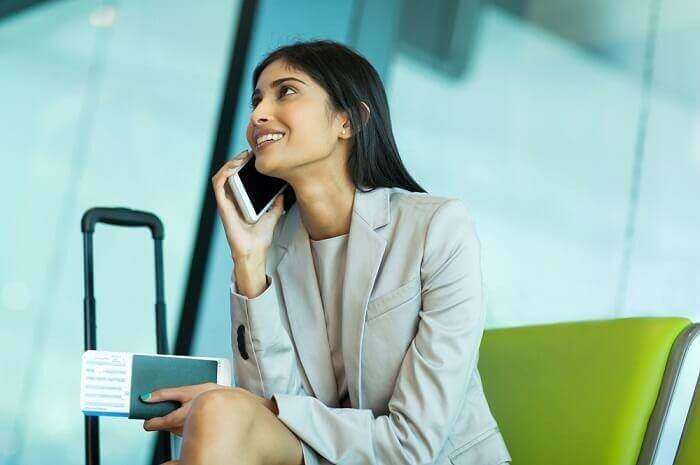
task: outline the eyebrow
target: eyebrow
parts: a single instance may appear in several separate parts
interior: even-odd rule
[[[283,82],[288,80],[292,80],[297,81],[305,85],[307,84],[303,81],[299,79],[292,77],[285,77],[273,81],[270,86],[271,87],[275,87],[282,83]],[[251,98],[259,94],[260,93],[260,89],[256,88],[253,93],[251,97]]]

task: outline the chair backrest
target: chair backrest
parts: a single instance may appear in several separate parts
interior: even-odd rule
[[[479,367],[488,401],[510,451],[514,465],[566,464],[571,465],[636,465],[648,423],[653,412],[670,352],[676,338],[691,322],[683,318],[628,318],[614,320],[565,323],[489,330],[485,331],[480,351]]]

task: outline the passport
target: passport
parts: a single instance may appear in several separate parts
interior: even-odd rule
[[[144,402],[139,397],[142,393],[151,392],[159,389],[199,384],[210,382],[225,386],[231,386],[231,366],[229,360],[221,358],[198,357],[89,350],[82,355],[80,401],[81,409],[86,416],[116,416],[134,419],[147,419],[164,416],[181,406],[178,401]]]

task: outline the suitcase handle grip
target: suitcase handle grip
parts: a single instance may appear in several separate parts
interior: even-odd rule
[[[113,225],[131,227],[148,227],[150,228],[153,239],[163,239],[164,235],[164,229],[162,223],[158,217],[152,213],[120,207],[95,207],[86,211],[81,220],[82,233],[93,233],[96,223],[105,223]]]

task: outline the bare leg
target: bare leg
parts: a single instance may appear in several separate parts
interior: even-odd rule
[[[242,389],[224,389],[209,391],[199,395],[194,401],[184,425],[180,465],[301,465],[303,460],[301,447],[298,439],[269,409],[259,402],[257,397]]]

